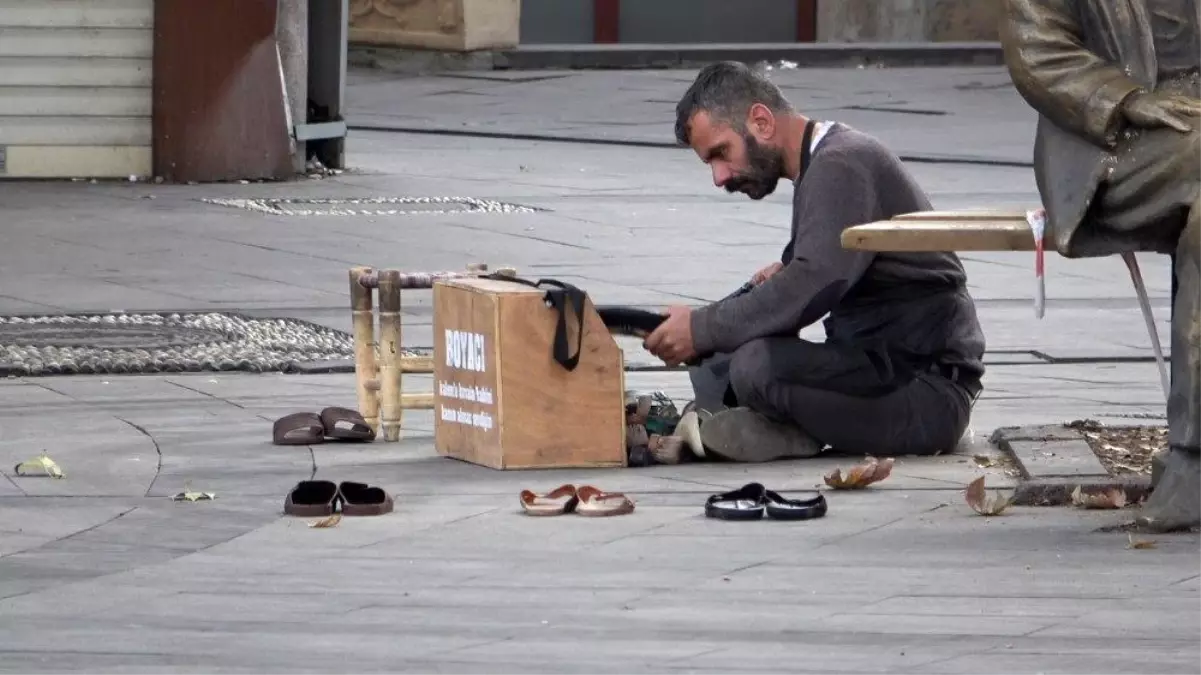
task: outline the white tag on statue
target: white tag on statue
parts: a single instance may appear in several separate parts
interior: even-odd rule
[[[1035,243],[1035,271],[1036,279],[1035,302],[1035,316],[1040,319],[1044,317],[1045,309],[1045,287],[1044,242],[1046,219],[1045,209],[1041,209],[1027,211],[1026,218],[1031,228]]]

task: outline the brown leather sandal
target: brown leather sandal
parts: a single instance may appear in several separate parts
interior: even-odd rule
[[[570,484],[565,484],[544,495],[539,495],[528,489],[524,490],[520,493],[520,503],[525,512],[532,516],[557,516],[574,511],[579,503],[575,486]]]
[[[578,515],[594,517],[613,516],[631,513],[635,507],[634,502],[622,493],[608,493],[589,485],[579,487],[576,491],[579,501],[575,511]]]
[[[308,412],[300,412],[287,415],[276,420],[273,426],[273,443],[279,445],[307,445],[325,442],[325,431],[322,420],[316,413]]]
[[[351,516],[372,516],[381,515],[392,512],[394,508],[394,500],[386,491],[378,487],[356,482],[344,481],[338,486],[338,493],[342,501],[341,510],[344,515]]]
[[[375,431],[366,422],[360,413],[354,410],[342,407],[331,406],[322,410],[319,416],[319,420],[323,426],[323,433],[328,438],[346,441],[372,441],[375,437]]]
[[[284,512],[289,515],[304,517],[318,517],[332,515],[335,511],[338,494],[338,486],[331,481],[319,480],[300,481],[292,491],[287,495],[284,506]]]

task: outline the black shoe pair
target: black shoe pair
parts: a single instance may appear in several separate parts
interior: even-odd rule
[[[827,511],[827,504],[824,496],[819,493],[807,493],[808,497],[801,499],[785,499],[778,493],[767,489],[760,483],[748,483],[740,489],[710,496],[706,502],[705,511],[706,517],[728,520],[761,520],[765,513],[772,519],[783,520],[803,520],[823,517]]]

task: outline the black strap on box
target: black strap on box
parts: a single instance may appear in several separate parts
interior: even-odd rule
[[[558,312],[558,317],[553,346],[553,357],[565,370],[572,371],[577,367],[581,353],[584,328],[584,310],[586,295],[584,291],[570,284],[552,279],[540,279],[536,282],[521,278],[493,273],[483,277],[501,281],[509,281],[537,288],[548,286],[543,300]],[[569,354],[566,309],[569,302],[578,319],[577,344],[574,354]]]

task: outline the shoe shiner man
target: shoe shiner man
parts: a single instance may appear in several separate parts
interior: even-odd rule
[[[700,429],[707,455],[748,462],[817,455],[826,444],[841,452],[887,456],[951,452],[968,427],[971,406],[980,389],[985,345],[962,265],[954,253],[877,253],[843,249],[839,239],[844,228],[932,208],[925,194],[895,155],[873,138],[845,125],[810,119],[794,109],[770,80],[742,63],[724,62],[704,67],[677,106],[676,135],[710,167],[716,186],[759,200],[772,193],[781,179],[793,181],[792,235],[779,260],[756,272],[744,291],[702,308],[670,307],[667,318],[644,342],[646,349],[669,365],[690,364],[696,408],[703,410]],[[826,342],[801,340],[799,330],[825,317]]]

